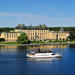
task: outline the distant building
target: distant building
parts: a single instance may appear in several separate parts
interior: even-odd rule
[[[32,41],[35,40],[66,40],[69,35],[69,33],[64,31],[65,30],[61,28],[59,32],[46,30],[26,30],[22,28],[24,27],[23,24],[21,28],[23,29],[21,29],[17,28],[21,26],[20,25],[15,29],[13,30],[15,31],[7,32],[0,33],[0,38],[4,38],[6,41],[16,41],[20,35],[20,34],[24,32],[25,33],[26,33],[30,41],[31,39]]]

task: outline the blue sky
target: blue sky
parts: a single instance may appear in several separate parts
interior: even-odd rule
[[[31,25],[32,23],[32,25],[45,24],[49,26],[75,26],[75,0],[0,0],[0,27],[14,27],[18,24],[21,23],[19,24],[23,24],[23,23],[27,25]]]

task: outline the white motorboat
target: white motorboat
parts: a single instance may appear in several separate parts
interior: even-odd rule
[[[40,58],[45,57],[49,58],[47,57],[51,58],[55,58],[62,57],[61,54],[50,52],[34,52],[30,53],[27,53],[27,57],[36,58],[42,57]]]

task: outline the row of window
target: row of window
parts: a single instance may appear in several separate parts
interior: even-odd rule
[[[5,35],[5,37],[8,37],[13,38],[18,36],[15,34],[9,34]]]
[[[47,38],[45,37],[35,37],[37,38],[33,37],[29,37],[32,39],[38,39]]]
[[[48,32],[48,30],[29,30],[25,31],[24,29],[24,32]]]
[[[22,31],[20,32],[31,33],[48,33],[48,31],[43,31],[41,30],[39,31],[40,30],[36,31],[29,30],[31,31],[25,31],[19,30],[19,32]],[[18,31],[17,30],[17,32],[18,32]]]
[[[48,33],[27,33],[30,35],[46,35]]]

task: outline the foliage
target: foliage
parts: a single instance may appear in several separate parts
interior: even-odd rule
[[[69,35],[70,40],[75,40],[75,31],[70,31],[70,37]]]
[[[32,26],[34,25],[27,26],[23,24],[19,24],[14,28],[19,29],[31,29],[35,30],[40,29],[47,29],[47,26],[44,24],[40,24],[36,26]]]
[[[41,40],[37,41],[33,40],[35,41],[32,41],[32,43],[40,43],[38,44],[46,43]]]
[[[30,42],[26,34],[24,33],[20,33],[22,34],[18,37],[17,42],[20,44],[26,44],[30,43]]]
[[[14,28],[11,28],[7,27],[5,28],[0,28],[0,32],[8,32],[12,30],[13,32]]]
[[[39,40],[41,41],[32,41],[32,43],[37,43],[42,44],[46,43],[44,44],[51,43],[64,43],[68,41],[64,40],[49,40],[45,41]]]
[[[0,38],[0,42],[1,42],[6,40],[4,38]]]

